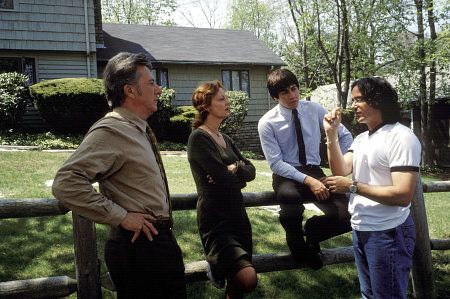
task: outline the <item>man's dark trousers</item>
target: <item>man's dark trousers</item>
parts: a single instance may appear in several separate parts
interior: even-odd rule
[[[330,199],[324,201],[318,202],[314,195],[307,186],[293,180],[274,174],[273,177],[273,187],[281,208],[279,216],[279,220],[286,232],[286,238],[290,251],[294,253],[304,250],[306,244],[304,240],[304,235],[306,238],[306,242],[315,246],[320,242],[341,234],[351,231],[350,220],[350,215],[348,212],[348,198],[344,195],[333,194]],[[304,232],[302,227],[303,213],[305,209],[302,203],[313,202],[325,215],[311,217],[306,221]],[[305,174],[314,178],[319,179],[325,175],[320,166],[311,165],[304,167],[295,167],[300,171]]]
[[[158,231],[158,235],[153,236],[153,240],[149,241],[146,235],[142,232],[135,242],[131,244],[131,240],[134,233],[119,227],[111,234],[105,245],[105,260],[112,279],[117,291],[118,298],[186,298],[185,271],[180,248],[177,243],[171,229],[166,227],[156,227]]]

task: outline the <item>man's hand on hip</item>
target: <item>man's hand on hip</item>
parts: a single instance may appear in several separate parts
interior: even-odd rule
[[[310,176],[307,176],[304,181],[304,184],[309,187],[311,191],[315,196],[318,201],[327,200],[330,196],[329,190],[327,189],[323,183],[316,179]]]
[[[158,231],[155,228],[151,222],[155,220],[155,218],[148,214],[128,212],[126,216],[120,224],[124,229],[135,232],[131,241],[133,243],[137,239],[141,232],[144,232],[149,240],[152,241],[153,239],[152,235],[157,235]]]

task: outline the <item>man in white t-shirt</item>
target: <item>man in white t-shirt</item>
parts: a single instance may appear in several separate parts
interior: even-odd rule
[[[369,130],[356,137],[348,152],[344,156],[340,151],[337,140],[337,129],[341,120],[339,107],[324,117],[324,126],[327,137],[327,150],[331,169],[334,176],[326,178],[323,182],[332,193],[351,193],[349,208],[351,218],[353,245],[362,298],[406,298],[406,294],[416,236],[414,224],[410,214],[410,205],[418,178],[421,153],[421,144],[411,130],[398,122],[400,114],[397,93],[386,80],[376,77],[368,77],[356,81],[351,85],[352,105],[357,122],[367,124]],[[345,177],[352,172],[352,179]]]

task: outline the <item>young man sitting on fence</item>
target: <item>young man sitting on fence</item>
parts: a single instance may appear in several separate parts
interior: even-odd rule
[[[320,269],[322,265],[319,242],[351,230],[349,222],[350,217],[347,210],[349,200],[344,196],[331,196],[329,192],[319,179],[326,176],[320,167],[320,153],[321,129],[323,125],[323,117],[327,112],[323,107],[316,103],[308,101],[299,101],[299,84],[295,75],[287,69],[276,69],[269,74],[267,85],[268,90],[273,99],[278,101],[278,105],[266,113],[260,120],[258,126],[259,136],[264,154],[273,172],[273,185],[281,210],[279,216],[279,220],[286,232],[286,240],[293,257],[314,269]],[[305,224],[305,232],[303,232],[302,225],[304,208],[302,204],[307,201],[311,201],[323,211],[325,215],[310,217]],[[343,152],[347,151],[353,139],[350,133],[344,126],[340,124],[338,135],[340,145]]]
[[[65,163],[56,175],[53,186],[53,193],[57,199],[74,212],[95,222],[109,224],[110,234],[105,246],[105,260],[119,298],[186,298],[184,267],[181,252],[172,232],[172,216],[166,177],[154,134],[145,120],[157,110],[157,101],[161,91],[151,74],[151,66],[144,54],[119,53],[108,62],[104,72],[104,83],[107,96],[113,111],[93,125],[76,151]],[[99,181],[100,193],[96,192],[91,183]]]
[[[351,88],[352,106],[358,122],[367,124],[369,130],[357,136],[347,153],[343,156],[337,145],[337,129],[341,120],[339,107],[325,117],[324,124],[327,137],[327,148],[330,166],[335,177],[329,177],[323,182],[333,193],[351,192],[349,208],[351,215],[353,245],[362,298],[406,298],[406,294],[416,236],[414,224],[410,214],[410,206],[418,176],[421,153],[421,145],[412,131],[398,122],[400,117],[397,93],[386,80],[375,76],[354,81]],[[352,172],[352,179],[345,177]]]

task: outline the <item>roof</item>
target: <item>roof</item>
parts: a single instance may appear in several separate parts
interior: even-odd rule
[[[105,61],[122,51],[135,53],[142,52],[148,55],[151,61],[157,62],[174,63],[211,64],[245,64],[278,66],[285,65],[284,61],[273,52],[252,33],[247,31],[167,26],[157,26],[126,24],[103,24],[104,48],[97,49],[97,59]]]

